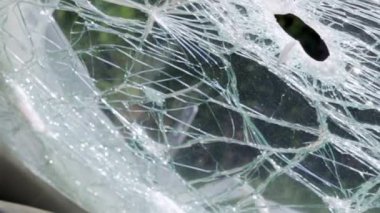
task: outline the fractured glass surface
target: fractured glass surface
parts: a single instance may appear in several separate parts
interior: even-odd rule
[[[3,50],[0,54],[0,99],[0,120],[6,124],[0,128],[0,142],[25,163],[28,168],[89,211],[103,212],[111,209],[116,212],[276,212],[376,212],[380,206],[380,147],[380,3],[376,0],[310,0],[306,1],[274,0],[234,0],[206,1],[184,0],[115,0],[95,1],[79,0],[43,1],[20,0],[0,2],[0,43]],[[281,27],[277,18],[285,14],[294,14],[317,33],[328,48],[330,54],[323,61],[314,59],[307,54],[308,48],[318,52],[309,38],[292,37]]]

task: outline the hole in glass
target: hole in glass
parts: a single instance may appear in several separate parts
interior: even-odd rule
[[[305,52],[312,58],[318,61],[322,61],[326,60],[329,56],[329,51],[327,46],[325,42],[321,38],[319,34],[313,29],[309,26],[304,23],[300,18],[292,14],[288,14],[280,15],[276,14],[275,17],[280,26],[292,37],[298,41],[299,41]]]

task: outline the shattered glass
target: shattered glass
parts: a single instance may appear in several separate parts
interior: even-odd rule
[[[102,1],[74,0],[0,0],[0,7],[0,121],[0,144],[25,164],[31,171],[90,212],[344,212],[377,212],[380,206],[380,2],[376,0],[203,0],[106,0]],[[301,42],[288,34],[275,19],[277,14],[294,14],[319,34],[328,47],[329,55],[326,60],[318,61],[306,54]]]

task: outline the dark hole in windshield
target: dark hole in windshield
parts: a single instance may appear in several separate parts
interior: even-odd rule
[[[323,61],[327,59],[329,55],[329,51],[327,46],[325,42],[321,38],[319,34],[313,29],[309,26],[304,23],[300,18],[292,14],[286,14],[282,15],[275,15],[275,17],[280,26],[292,37],[298,41],[299,41],[303,48],[306,53],[312,58],[318,61]]]

